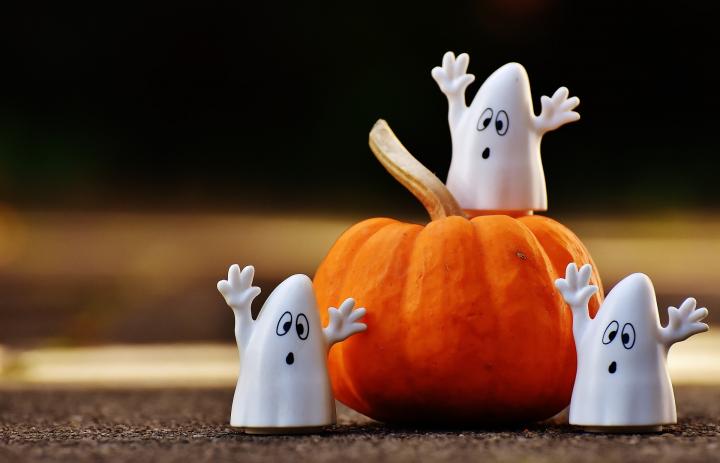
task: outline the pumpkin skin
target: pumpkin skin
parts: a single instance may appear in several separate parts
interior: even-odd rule
[[[544,216],[509,217],[501,214],[469,219],[455,216],[435,220],[424,226],[377,217],[354,225],[339,238],[321,264],[313,280],[319,308],[336,307],[350,294],[367,310],[367,331],[333,347],[329,354],[329,370],[335,397],[346,405],[374,419],[386,422],[437,424],[487,424],[531,422],[550,417],[569,405],[576,369],[576,357],[572,329],[572,314],[552,282],[563,275],[568,262],[595,264],[579,239],[563,225]],[[590,281],[601,288],[590,301],[590,314],[594,317],[603,298],[599,274],[594,273]],[[327,311],[320,310],[324,325],[327,321]]]

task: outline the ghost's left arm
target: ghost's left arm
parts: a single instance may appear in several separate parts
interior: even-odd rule
[[[571,262],[566,268],[566,274],[565,278],[560,278],[555,281],[555,285],[558,289],[566,302],[571,308],[573,316],[573,333],[576,344],[580,342],[592,320],[589,314],[589,302],[592,296],[598,291],[598,287],[590,284],[590,279],[592,275],[592,268],[590,264],[584,264],[579,271],[575,262]]]
[[[669,320],[667,326],[660,328],[660,334],[661,340],[668,348],[677,342],[683,341],[693,335],[703,332],[708,331],[709,328],[707,324],[700,322],[709,315],[707,308],[696,308],[696,300],[693,298],[688,298],[681,304],[680,308],[670,307],[668,309]]]
[[[451,131],[454,132],[460,120],[467,109],[465,97],[466,88],[474,81],[474,75],[467,73],[469,61],[469,55],[466,53],[459,54],[456,59],[454,52],[447,51],[443,57],[442,65],[432,69],[431,74],[441,90],[446,96],[448,100],[448,119]]]
[[[569,92],[566,87],[560,87],[551,97],[541,96],[541,114],[534,118],[535,128],[541,136],[546,132],[554,130],[565,124],[579,120],[581,115],[573,110],[579,105],[580,101],[578,97],[574,97],[568,98]]]
[[[329,320],[328,326],[323,329],[328,348],[336,343],[344,340],[353,335],[366,330],[368,325],[357,321],[365,315],[367,309],[363,308],[353,309],[355,302],[352,298],[348,298],[340,305],[339,309],[332,307],[328,308]]]
[[[235,318],[235,333],[238,349],[242,352],[250,337],[254,324],[251,313],[252,302],[261,292],[260,288],[252,285],[254,274],[254,266],[247,266],[241,270],[237,264],[233,264],[228,271],[228,279],[219,281],[217,287],[219,291],[225,299],[227,304],[233,311]]]

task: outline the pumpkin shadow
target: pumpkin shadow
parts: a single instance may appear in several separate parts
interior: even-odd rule
[[[434,434],[439,435],[464,435],[503,434],[563,434],[577,432],[572,426],[543,422],[531,423],[527,424],[497,423],[488,424],[478,423],[429,423],[425,424],[411,423],[387,423],[372,421],[371,422],[355,425],[336,425],[329,432],[335,434],[351,435],[358,434],[366,434],[402,436],[414,436]]]
[[[476,434],[481,433],[512,433],[514,434],[526,432],[543,432],[556,427],[545,424],[471,424],[464,423],[458,424],[447,423],[418,425],[419,424],[405,424],[401,423],[395,424],[381,424],[380,427],[388,432],[408,434],[458,434],[471,433]]]
[[[323,429],[305,433],[254,435],[230,428],[225,432],[219,434],[214,437],[221,440],[265,442],[284,440],[294,441],[318,437],[323,439],[369,437],[413,438],[420,436],[483,437],[496,436],[504,437],[516,436],[535,437],[539,435],[552,436],[558,436],[568,434],[583,434],[583,431],[567,425],[561,425],[546,423],[537,423],[521,425],[502,424],[475,425],[461,424],[457,425],[449,424],[430,424],[426,425],[410,424],[390,424],[372,421],[355,424],[338,424]]]

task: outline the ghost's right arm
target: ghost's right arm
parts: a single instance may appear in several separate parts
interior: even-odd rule
[[[368,325],[357,321],[366,314],[366,309],[361,307],[353,310],[355,302],[353,298],[348,298],[341,304],[339,308],[330,307],[328,310],[329,320],[328,326],[323,329],[324,334],[328,348],[332,347],[335,343],[340,342],[355,334],[365,331]]]
[[[709,328],[707,324],[700,322],[708,316],[708,311],[705,307],[700,308],[696,308],[696,300],[693,298],[687,298],[679,308],[671,307],[668,308],[668,324],[660,329],[660,336],[662,341],[668,350],[675,342],[684,341],[692,335],[707,331]]]
[[[590,264],[586,264],[578,271],[577,267],[575,263],[570,263],[566,269],[566,277],[555,280],[555,285],[561,293],[567,304],[571,307],[573,315],[573,332],[576,343],[580,340],[591,320],[589,313],[588,306],[590,298],[598,291],[598,286],[588,284],[592,273],[592,268]]]
[[[463,114],[467,109],[465,97],[465,92],[468,85],[474,81],[474,75],[466,73],[469,61],[469,56],[465,53],[461,54],[456,58],[453,52],[448,51],[443,57],[442,66],[433,68],[431,74],[443,93],[446,95],[449,104],[448,117],[451,132],[454,132],[457,125]]]
[[[540,136],[549,131],[555,130],[561,126],[580,119],[580,114],[573,110],[579,105],[580,101],[576,96],[568,98],[569,92],[566,87],[560,87],[551,97],[541,96],[541,114],[534,118],[535,128]]]
[[[217,287],[234,313],[235,319],[235,334],[238,347],[242,353],[252,332],[254,322],[251,313],[251,307],[253,299],[262,292],[259,287],[252,286],[254,274],[254,266],[245,266],[241,272],[238,264],[233,264],[228,271],[228,279],[219,281]]]

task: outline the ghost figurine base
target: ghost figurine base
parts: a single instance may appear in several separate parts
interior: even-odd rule
[[[284,427],[241,427],[231,426],[235,429],[249,435],[283,435],[306,434],[318,434],[326,432],[331,425],[324,426],[306,426]]]
[[[513,218],[517,218],[534,215],[534,210],[490,210],[468,209],[463,209],[465,215],[470,219],[475,217],[493,215],[505,215]]]
[[[593,433],[618,434],[636,434],[659,433],[663,431],[663,425],[649,425],[645,426],[574,426],[586,432]]]
[[[661,432],[662,426],[677,423],[675,399],[667,365],[667,355],[672,345],[698,333],[708,330],[708,326],[700,321],[709,314],[706,308],[696,308],[696,301],[690,297],[678,308],[668,308],[668,324],[664,328],[660,323],[654,287],[646,275],[638,273],[626,277],[612,289],[594,317],[590,318],[587,301],[599,288],[589,284],[592,269],[588,263],[579,270],[573,262],[567,266],[565,278],[557,279],[555,284],[572,311],[574,336],[577,356],[577,371],[569,411],[569,423],[590,432],[613,433],[636,433]]]
[[[235,335],[240,355],[240,370],[231,410],[230,425],[249,434],[285,434],[316,433],[335,423],[336,414],[335,405],[327,369],[327,355],[332,345],[366,329],[366,325],[357,321],[366,313],[364,308],[353,309],[355,301],[347,298],[338,308],[328,308],[330,323],[322,329],[311,279],[305,275],[293,275],[282,282],[269,296],[255,320],[251,316],[251,303],[261,290],[253,285],[254,267],[248,266],[241,271],[238,265],[232,265],[227,278],[216,285],[235,315]]]

